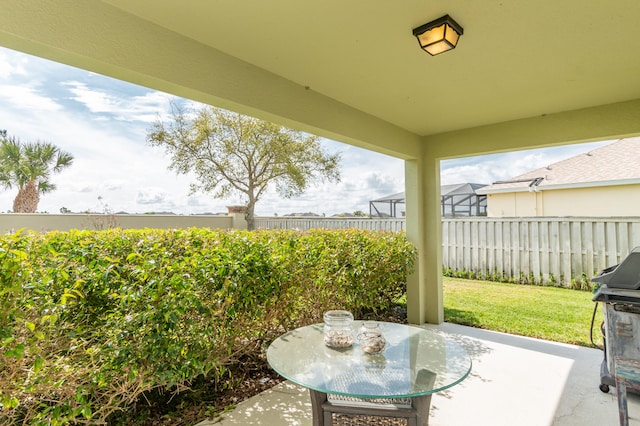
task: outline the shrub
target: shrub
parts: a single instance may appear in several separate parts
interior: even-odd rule
[[[269,341],[286,330],[321,320],[324,310],[343,307],[359,315],[387,309],[406,291],[406,274],[412,270],[416,252],[403,234],[356,230],[276,231],[220,231],[200,229],[174,230],[114,230],[82,231],[6,235],[0,241],[0,424],[116,423],[125,411],[151,395],[170,396],[187,388],[194,380],[214,380],[225,373],[225,366],[247,351],[259,351]]]

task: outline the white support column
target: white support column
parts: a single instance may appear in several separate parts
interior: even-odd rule
[[[407,214],[406,225],[408,238],[418,248],[418,255],[415,272],[408,277],[407,288],[407,299],[408,321],[413,324],[421,324],[425,322],[437,324],[444,322],[444,314],[442,284],[442,233],[440,201],[440,171],[439,160],[427,152],[416,160],[406,160],[405,165],[405,185]]]

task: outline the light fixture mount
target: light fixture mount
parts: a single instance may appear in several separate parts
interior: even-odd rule
[[[456,47],[459,38],[463,33],[463,28],[454,20],[448,14],[442,17],[413,29],[413,35],[417,38],[421,48],[431,55],[434,56],[453,49]]]

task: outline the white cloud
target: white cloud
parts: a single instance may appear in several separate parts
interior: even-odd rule
[[[10,50],[6,50],[1,52],[0,53],[0,78],[5,79],[17,75],[26,75],[26,71],[25,66],[28,60],[26,56],[24,55],[13,54]]]
[[[205,207],[207,206],[206,199],[202,196],[193,195],[193,196],[188,197],[187,201],[187,205],[193,208],[198,208]]]
[[[140,96],[121,97],[116,94],[92,88],[83,82],[73,81],[67,81],[63,83],[73,95],[71,99],[83,105],[91,112],[95,114],[109,114],[113,119],[132,122],[137,121],[148,123],[154,122],[160,114],[165,114],[170,100],[176,97],[160,92],[152,91]],[[104,117],[97,116],[98,119],[104,119]]]
[[[365,189],[369,191],[374,191],[380,194],[389,195],[401,191],[403,186],[403,179],[402,181],[396,176],[374,172],[364,177]]]
[[[62,109],[62,105],[56,102],[52,99],[39,93],[37,88],[25,85],[17,86],[8,84],[0,85],[0,99],[11,104],[11,107],[30,112],[34,114],[45,112],[58,111]]]
[[[63,83],[63,85],[68,86],[71,93],[75,95],[72,99],[85,105],[91,112],[95,113],[112,112],[117,110],[118,102],[115,97],[103,92],[89,89],[84,83],[71,81]]]
[[[138,190],[136,202],[143,205],[160,205],[167,202],[169,198],[169,194],[157,188],[142,188]]]

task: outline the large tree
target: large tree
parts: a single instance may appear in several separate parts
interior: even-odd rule
[[[30,142],[24,143],[14,137],[8,137],[4,131],[0,137],[0,185],[7,189],[18,188],[18,193],[13,202],[13,213],[34,213],[37,208],[41,195],[55,190],[56,186],[50,181],[52,173],[58,173],[73,163],[73,156],[48,142]]]
[[[330,155],[323,150],[317,137],[254,118],[210,106],[204,106],[194,111],[187,111],[172,103],[170,120],[158,119],[147,134],[147,140],[151,145],[163,147],[172,160],[169,168],[181,174],[194,173],[198,182],[191,185],[191,193],[199,191],[212,194],[217,198],[224,198],[233,193],[240,194],[246,201],[248,229],[254,229],[253,219],[256,204],[270,187],[275,188],[281,196],[288,198],[303,192],[316,180],[340,181],[339,154]]]

